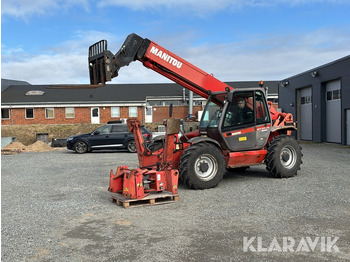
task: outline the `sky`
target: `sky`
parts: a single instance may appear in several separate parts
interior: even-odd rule
[[[344,0],[117,0],[1,0],[1,78],[26,81],[32,84],[89,84],[88,61],[88,46],[102,39],[108,40],[108,49],[113,53],[117,52],[129,33],[135,33],[160,45],[223,81],[238,81],[281,80],[321,65],[334,61],[350,54],[350,0]],[[121,69],[118,77],[113,79],[112,83],[163,83],[171,81],[145,67],[137,61]]]

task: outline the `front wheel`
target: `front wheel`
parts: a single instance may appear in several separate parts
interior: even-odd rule
[[[295,176],[300,168],[301,163],[302,165],[302,157],[301,148],[298,142],[293,137],[285,135],[281,135],[274,138],[271,142],[265,160],[266,167],[270,174],[275,177],[282,178],[286,178]]]
[[[220,149],[214,145],[209,143],[198,143],[200,144],[195,144],[186,149],[182,155],[180,161],[179,169],[180,171],[180,177],[187,186],[192,189],[205,189],[215,187],[219,184],[222,179],[225,172],[225,162],[224,158]]]
[[[75,143],[74,146],[74,151],[77,153],[82,154],[88,152],[88,147],[86,143],[82,141],[79,141]]]

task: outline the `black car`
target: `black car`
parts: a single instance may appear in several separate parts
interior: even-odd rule
[[[126,124],[108,124],[101,127],[90,133],[72,136],[67,139],[67,149],[73,150],[78,153],[82,154],[93,150],[110,149],[119,149],[121,148],[126,149],[130,152],[136,152],[136,146],[133,134],[129,132]],[[144,139],[147,143],[151,142],[152,138],[152,134],[145,126],[141,126]]]

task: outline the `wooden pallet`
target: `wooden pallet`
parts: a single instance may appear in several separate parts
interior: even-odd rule
[[[178,194],[171,194],[173,193],[167,191],[163,191],[163,192],[151,194],[147,196],[142,199],[132,199],[124,197],[122,194],[118,194],[114,193],[112,194],[111,201],[115,203],[120,206],[122,205],[125,208],[141,206],[157,205],[161,204],[165,204],[169,203],[176,202],[180,199],[179,198]]]

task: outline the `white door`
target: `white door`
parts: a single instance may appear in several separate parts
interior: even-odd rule
[[[152,110],[152,106],[146,106],[145,109],[145,123],[152,123],[152,112],[153,114]]]
[[[92,107],[91,110],[91,123],[94,124],[100,124],[100,120],[99,109],[98,107]]]

